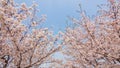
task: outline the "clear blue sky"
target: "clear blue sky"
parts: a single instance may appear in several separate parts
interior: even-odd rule
[[[75,12],[78,10],[79,10],[79,6],[77,5],[81,4],[83,9],[87,12],[87,14],[91,16],[96,14],[97,8],[98,10],[97,5],[99,5],[106,2],[107,0],[14,0],[18,3],[23,3],[23,2],[30,6],[31,4],[32,6],[33,1],[34,1],[39,5],[38,8],[40,9],[40,13],[39,11],[38,15],[44,14],[47,15],[47,19],[44,25],[46,27],[50,27],[48,28],[52,27],[54,32],[55,33],[56,33],[60,30],[64,30],[65,27],[66,25],[67,20],[69,24],[70,20],[66,17],[69,16],[78,18],[79,17],[79,13]]]

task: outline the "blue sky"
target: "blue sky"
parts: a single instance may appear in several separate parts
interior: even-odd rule
[[[64,30],[66,26],[67,21],[69,24],[70,22],[70,21],[67,16],[69,16],[77,18],[81,17],[78,15],[80,14],[75,11],[79,10],[79,6],[77,5],[81,4],[83,9],[87,12],[87,14],[91,16],[96,14],[97,8],[98,10],[97,5],[103,4],[101,3],[106,3],[107,0],[15,0],[17,3],[25,3],[30,6],[31,4],[32,6],[33,1],[34,1],[39,5],[38,8],[39,10],[40,8],[40,12],[38,14],[39,17],[42,13],[43,14],[47,15],[47,19],[44,25],[45,27],[52,28],[55,34],[60,30]]]

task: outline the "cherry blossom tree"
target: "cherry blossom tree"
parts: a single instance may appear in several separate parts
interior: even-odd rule
[[[85,14],[85,13],[81,11],[80,14],[81,14],[81,18],[79,19],[71,18],[73,22],[75,25],[74,27],[67,27],[65,32],[61,34],[62,36],[62,45],[64,45],[64,47],[63,54],[67,56],[66,59],[66,67],[69,68],[120,68],[120,1],[118,0],[108,0],[108,2],[107,4],[103,4],[98,7],[100,7],[100,11],[99,9],[98,12],[97,16],[94,17],[94,19],[92,19]]]
[[[43,28],[39,26],[46,18],[44,15],[40,17],[37,17],[36,13],[38,10],[36,9],[36,5],[34,4],[30,7],[28,7],[24,4],[18,5],[13,1],[15,0],[0,0],[0,68],[36,68],[44,66],[42,65],[48,63],[55,62],[55,59],[53,58],[52,57],[53,54],[60,50],[61,46],[59,46],[57,42],[58,38],[57,36],[53,36],[53,32],[46,28]],[[26,20],[28,21],[25,21]],[[49,64],[48,65],[49,67]]]

